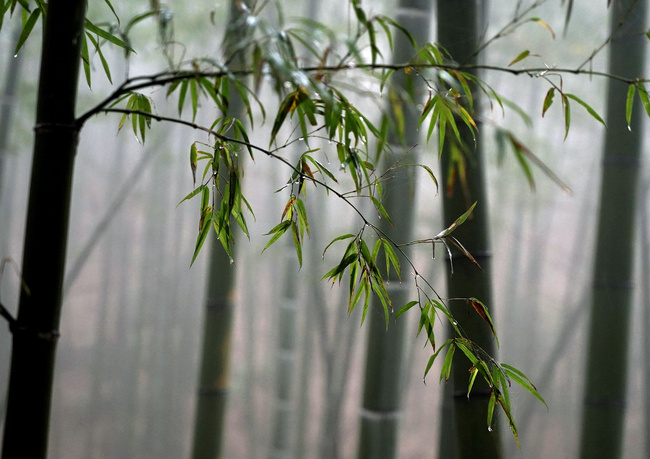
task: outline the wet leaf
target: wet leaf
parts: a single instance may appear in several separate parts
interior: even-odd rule
[[[631,119],[635,92],[637,87],[633,84],[629,84],[626,100],[626,122],[629,130],[631,131]]]

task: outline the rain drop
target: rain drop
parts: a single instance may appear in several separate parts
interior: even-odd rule
[[[488,431],[490,432],[494,431],[493,430],[491,426],[488,426]]]

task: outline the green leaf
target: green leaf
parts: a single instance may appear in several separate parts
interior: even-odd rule
[[[442,365],[440,376],[440,381],[444,380],[448,381],[450,377],[453,360],[454,355],[456,347],[451,343],[448,350]]]
[[[263,252],[275,242],[290,228],[291,224],[291,220],[284,220],[269,231],[266,235],[274,234],[270,240],[266,245],[263,250]]]
[[[187,80],[186,80],[181,83],[181,87],[179,95],[178,104],[178,108],[179,116],[183,114],[182,113],[189,83]]]
[[[650,116],[650,101],[648,97],[648,94],[642,82],[637,82],[636,85],[638,92],[647,115]]]
[[[292,230],[297,257],[299,262],[299,266],[302,267],[302,247],[298,228],[297,226],[294,222],[291,226]]]
[[[92,42],[98,55],[99,55],[104,71],[110,83],[112,84],[112,79],[109,65],[108,64],[101,49],[101,47],[99,43],[91,34],[87,33],[88,37]]]
[[[581,99],[576,96],[572,94],[566,94],[566,98],[567,97],[577,102],[586,109],[591,116],[606,127],[605,122],[593,108]],[[643,86],[640,82],[639,93],[648,114],[650,117],[650,101],[648,101],[648,96],[644,87],[642,92],[641,89]],[[643,99],[645,94],[645,100]]]
[[[492,424],[493,416],[496,402],[496,398],[495,393],[497,392],[493,389],[490,393],[490,397],[488,405],[487,420],[488,429],[492,431]]]
[[[553,102],[553,100],[555,89],[554,87],[551,87],[548,91],[544,99],[543,106],[542,117],[544,117],[547,110],[549,109]]]
[[[192,109],[192,122],[196,121],[195,120],[198,108],[198,90],[196,78],[189,81],[191,99]]]
[[[331,245],[338,241],[357,237],[353,234],[349,233],[337,237],[332,240],[325,248],[322,255],[324,257],[325,254]]]
[[[384,207],[378,199],[371,195],[371,199],[376,209],[380,215],[381,216],[387,220],[392,226],[394,226],[392,220],[391,220],[389,215]]]
[[[22,47],[31,33],[41,13],[41,8],[35,8],[31,13],[28,19],[24,24],[16,46],[14,51],[14,55],[17,55],[19,51]]]
[[[447,228],[435,236],[435,238],[442,238],[446,237],[452,233],[456,228],[464,223],[471,213],[477,204],[477,200],[468,210],[459,217]]]
[[[534,396],[540,401],[548,408],[548,406],[543,398],[531,381],[526,377],[524,373],[517,369],[511,366],[502,363],[501,366],[505,371],[507,376],[513,380],[518,384],[525,389]]]
[[[401,268],[398,256],[393,247],[390,241],[383,239],[381,239],[386,259],[386,273],[388,277],[391,263],[399,279],[401,279]]]
[[[190,163],[193,180],[193,184],[195,185],[196,181],[196,173],[198,162],[198,151],[196,146],[196,142],[195,142],[191,145],[190,154]]]
[[[418,166],[422,168],[426,171],[433,182],[436,188],[436,195],[439,191],[439,185],[437,180],[432,170],[429,166],[422,164],[418,164]]]
[[[97,35],[118,46],[128,51],[134,51],[126,43],[114,35],[102,29],[86,19],[85,22],[85,28],[89,31]]]
[[[394,318],[396,319],[398,318],[409,310],[414,306],[418,304],[419,304],[419,302],[415,300],[409,302],[401,308],[396,312]]]
[[[472,389],[477,376],[479,372],[479,368],[475,367],[471,369],[470,373],[470,377],[468,385],[467,396],[468,399],[469,397]]]
[[[91,88],[91,70],[89,53],[86,34],[84,35],[84,39],[82,43],[82,47],[81,52],[82,62],[85,76],[88,87]],[[124,114],[123,118],[126,116]]]
[[[564,141],[567,137],[569,132],[570,127],[571,119],[570,105],[568,97],[564,94],[562,94],[562,102],[564,110],[565,132]]]
[[[523,51],[508,64],[508,67],[520,61],[521,61],[530,55],[530,51],[528,50],[524,50],[526,51]]]
[[[211,223],[211,218],[204,218],[196,241],[194,253],[191,262],[190,266],[192,266],[198,255],[200,251],[202,246],[206,239],[210,229]]]
[[[633,84],[629,84],[626,100],[626,122],[629,130],[631,131],[631,119],[635,92],[637,87]]]

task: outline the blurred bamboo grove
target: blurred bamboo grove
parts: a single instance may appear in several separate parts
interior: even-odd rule
[[[193,188],[188,149],[201,135],[187,128],[154,123],[142,147],[127,126],[117,134],[119,115],[100,115],[82,131],[75,168],[62,321],[57,355],[48,458],[188,458],[193,448],[210,250],[206,246],[191,267],[200,206],[194,200],[177,205]],[[545,398],[548,410],[524,390],[512,385],[511,402],[521,442],[520,452],[499,412],[503,457],[578,457],[587,352],[587,332],[590,310],[604,128],[575,102],[567,139],[559,97],[542,117],[548,87],[539,78],[484,72],[484,80],[530,115],[530,125],[512,110],[484,104],[480,127],[487,187],[492,260],[493,304],[489,304],[500,339],[499,358],[526,372]],[[346,286],[320,280],[339,260],[334,250],[322,257],[325,246],[337,235],[358,232],[359,218],[333,198],[311,190],[307,197],[312,236],[304,241],[303,266],[298,270],[294,249],[278,242],[261,254],[286,204],[286,194],[274,192],[286,185],[287,167],[261,155],[247,165],[242,187],[257,217],[249,219],[250,241],[239,234],[231,267],[235,282],[228,299],[234,303],[229,354],[222,457],[349,458],[359,454],[364,368],[374,349],[365,346],[370,320],[360,327],[360,309],[348,315]],[[17,33],[7,18],[0,34],[2,114],[0,138],[0,249],[4,262],[0,287],[0,301],[13,313],[16,309],[21,283],[14,266],[20,267],[31,158],[40,26],[14,58]],[[609,37],[609,14],[620,4],[574,0],[568,28],[562,34],[568,6],[556,1],[514,1],[481,3],[486,17],[479,33],[484,41],[502,31],[508,32],[485,48],[483,61],[506,67],[525,49],[530,54],[512,66],[577,68]],[[628,340],[629,363],[621,457],[640,458],[650,456],[650,397],[645,389],[650,372],[649,315],[650,179],[647,142],[644,138],[633,237],[634,289],[629,326],[626,336],[603,336],[601,340]],[[399,385],[401,404],[396,452],[399,458],[439,457],[444,385],[437,384],[442,355],[423,384],[422,377],[430,352],[422,336],[416,338],[419,316],[415,309],[398,319],[406,321]],[[166,53],[216,56],[229,17],[230,3],[172,2],[157,5],[173,16],[173,46],[162,50],[159,23],[144,21],[132,34],[138,58],[125,63],[119,50],[105,51],[116,85],[127,74],[151,73],[166,67]],[[444,228],[441,195],[426,175],[416,172],[414,239],[429,239]],[[536,191],[532,190],[514,155],[498,144],[495,125],[507,127],[571,187],[571,195],[534,167]],[[278,2],[286,18],[310,15],[345,33],[354,14],[346,0],[327,2]],[[563,74],[562,88],[586,101],[604,118],[606,105],[606,81],[602,78]],[[412,259],[443,296],[447,274],[442,247],[432,260],[430,246],[413,249]],[[96,55],[91,93],[81,89],[78,104],[85,109],[111,90]],[[6,394],[11,340],[5,323],[0,330],[0,393]],[[437,139],[426,143],[422,132],[416,161],[431,166],[440,180]],[[122,21],[150,8],[150,2],[112,2]],[[543,22],[531,21],[511,32],[507,28],[518,6]],[[396,16],[397,3],[387,1],[364,5],[371,12]],[[103,2],[90,2],[90,15],[110,21],[115,18]],[[256,120],[254,134],[265,146],[273,120]],[[607,69],[607,48],[588,63],[595,69]],[[166,113],[164,90],[150,93],[159,112]],[[277,102],[263,87],[260,96],[269,107]],[[435,8],[430,23],[430,40],[437,36]],[[268,7],[269,20],[278,20],[278,11]],[[0,398],[0,419],[4,420],[5,397]],[[381,306],[367,313],[383,319]],[[360,206],[369,216],[376,212],[371,206]],[[633,129],[645,132],[647,119]],[[616,236],[608,242],[616,250]]]

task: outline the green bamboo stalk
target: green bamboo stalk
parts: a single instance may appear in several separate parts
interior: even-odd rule
[[[209,266],[208,270],[203,337],[200,365],[199,390],[196,409],[192,453],[193,459],[222,457],[223,451],[226,412],[230,365],[230,348],[232,336],[232,325],[234,305],[235,273],[231,260],[215,238],[209,245]],[[228,44],[244,38],[239,30],[242,16],[242,1],[232,0],[230,10],[230,16],[225,47],[228,52]],[[244,113],[243,102],[233,95],[230,104],[231,115],[242,118]],[[232,58],[235,63],[241,63],[241,57],[236,55]],[[224,172],[226,166],[219,169]]]
[[[358,458],[389,458],[398,456],[398,426],[401,413],[401,390],[404,335],[407,331],[405,320],[392,321],[387,331],[381,306],[378,301],[372,301],[367,319],[368,336],[362,407],[360,414],[361,421],[358,454]],[[414,196],[414,179],[412,167],[395,169],[391,181],[385,185],[384,206],[397,226],[393,227],[385,219],[380,222],[381,230],[398,241],[408,241],[413,230]],[[411,32],[417,42],[422,43],[429,40],[429,27],[431,19],[431,2],[427,0],[400,0],[395,19]],[[392,165],[398,160],[403,164],[413,164],[416,155],[414,149],[404,150],[418,143],[417,114],[410,110],[405,110],[404,125],[408,127],[404,135],[404,145],[394,136],[388,140],[394,152],[386,155],[386,164]],[[387,278],[387,290],[393,303],[398,307],[408,302],[412,293],[412,283],[406,276],[401,283],[392,271]],[[402,35],[396,35],[393,62],[400,62],[412,56],[412,46]],[[404,87],[406,75],[399,75],[400,80],[395,82],[398,87]],[[405,258],[399,261],[405,266]]]
[[[626,98],[629,90],[625,84],[608,81],[607,125],[602,168],[599,215],[592,294],[580,453],[582,458],[605,457],[614,459],[621,456],[626,394],[629,319],[634,290],[633,281],[635,219],[637,196],[637,186],[643,138],[641,103],[634,106],[630,127],[626,122]],[[614,34],[610,43],[609,73],[636,78],[643,74],[647,39],[645,35],[647,2],[643,0],[621,0],[612,4],[610,28]]]
[[[445,225],[449,225],[475,201],[479,203],[469,220],[455,232],[456,236],[482,266],[483,272],[463,255],[455,255],[453,259],[453,272],[448,275],[448,297],[453,298],[477,297],[488,306],[492,308],[491,266],[487,198],[484,175],[483,158],[479,138],[477,148],[472,133],[459,122],[458,126],[466,148],[455,146],[465,160],[467,190],[457,182],[452,193],[446,192],[443,199]],[[486,382],[477,380],[473,387],[471,397],[467,397],[469,379],[468,372],[471,365],[459,352],[454,358],[452,377],[453,391],[453,411],[457,458],[497,458],[502,456],[499,433],[494,428],[490,432],[485,424],[490,389]],[[437,0],[438,40],[457,61],[465,63],[471,62],[479,41],[478,30],[481,8],[477,0]],[[495,341],[488,326],[479,318],[468,313],[468,305],[463,301],[450,301],[451,312],[467,335],[490,355],[496,355]],[[448,170],[451,156],[449,146],[453,144],[453,135],[448,135],[447,150],[442,154],[443,190],[448,190],[449,180]]]
[[[640,226],[643,230],[641,236],[641,258],[640,279],[650,279],[650,189],[650,178],[646,178],[642,196],[643,200],[641,205]],[[643,377],[646,386],[650,381],[650,334],[644,332],[642,342]],[[645,436],[644,441],[645,457],[650,457],[650,394],[646,391],[643,411],[645,426]],[[645,331],[650,329],[650,305],[647,301],[643,308],[642,318]],[[643,286],[643,292],[641,297],[646,299],[650,298],[650,283],[644,281]]]
[[[17,320],[12,326],[13,342],[2,457],[6,459],[21,457],[42,458],[46,457],[55,352],[60,316],[74,159],[78,140],[78,127],[75,122],[75,110],[83,28],[87,4],[86,0],[50,0],[45,20],[37,105],[34,152],[23,256],[22,276],[30,291],[22,289]]]

